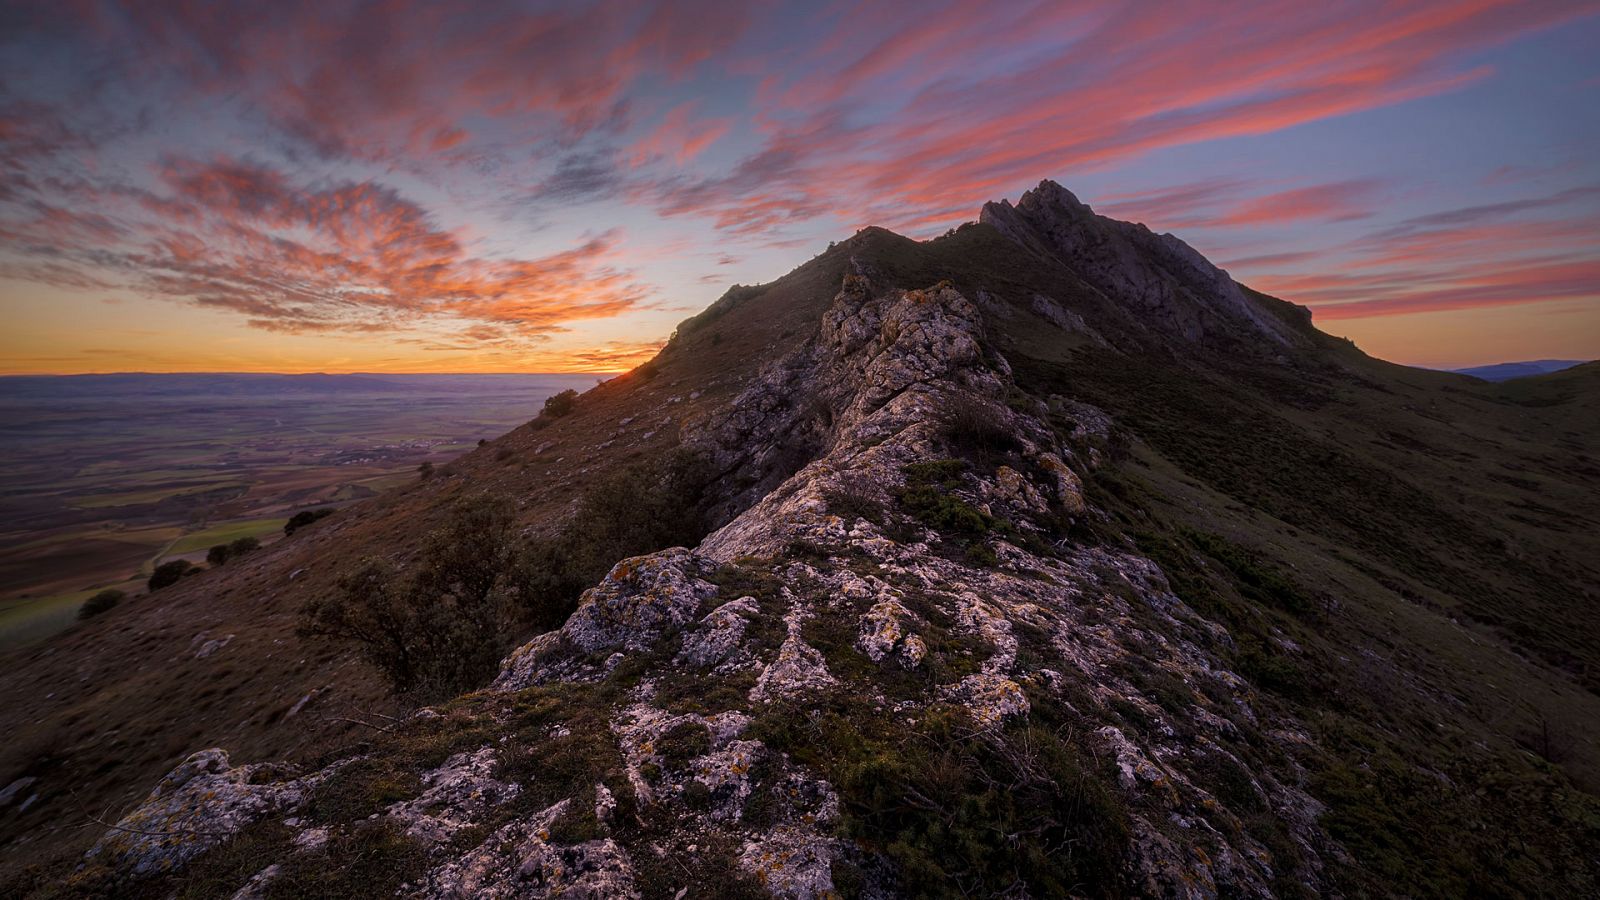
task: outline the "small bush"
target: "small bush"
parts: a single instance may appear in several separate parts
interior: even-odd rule
[[[279,873],[268,886],[267,897],[322,897],[393,896],[408,882],[417,882],[426,872],[426,851],[418,841],[407,836],[401,828],[389,821],[362,821],[350,828],[332,830],[326,852],[290,854],[282,860]]]
[[[987,568],[992,568],[998,565],[999,561],[997,554],[991,547],[983,543],[974,543],[967,548],[966,559],[972,564]]]
[[[986,466],[1022,450],[1020,442],[998,408],[974,397],[962,396],[947,404],[941,424],[941,435],[954,453]]]
[[[840,481],[836,487],[825,492],[824,497],[830,512],[841,517],[848,523],[852,523],[858,519],[863,519],[876,525],[883,525],[885,508],[882,502],[876,499],[871,488],[860,479],[845,479]]]
[[[989,532],[996,522],[993,518],[958,498],[936,487],[927,485],[917,485],[903,490],[899,496],[900,500],[918,520],[937,531],[972,536],[980,536]]]
[[[698,722],[686,721],[674,727],[662,735],[655,743],[655,749],[669,765],[681,768],[692,760],[710,752],[711,744],[707,728]]]
[[[902,471],[910,485],[940,485],[947,488],[959,487],[959,477],[965,470],[967,466],[965,461],[958,459],[944,459],[906,465]]]
[[[1201,551],[1227,568],[1239,582],[1241,591],[1247,598],[1276,607],[1297,616],[1311,616],[1321,608],[1317,600],[1305,593],[1293,579],[1251,551],[1216,534],[1190,530],[1185,533],[1191,543]]]
[[[546,399],[541,412],[541,417],[554,418],[560,418],[570,414],[575,410],[579,396],[576,390],[568,389]]]
[[[870,715],[825,714],[820,719],[782,710],[762,716],[754,725],[755,733],[770,746],[821,768],[839,793],[844,835],[881,850],[899,869],[905,896],[1063,896],[1083,893],[1088,886],[1115,884],[1128,840],[1127,813],[1088,758],[1081,757],[1063,735],[1039,726],[1012,727],[1002,738],[975,731],[962,710],[935,706],[919,721],[903,726],[874,720]]]
[[[284,525],[284,533],[286,537],[291,535],[300,529],[332,514],[334,510],[330,507],[311,510],[303,510],[295,513]]]
[[[126,596],[123,591],[115,589],[108,589],[99,592],[84,602],[78,612],[78,618],[86,619],[107,611],[120,603]]]
[[[230,558],[236,558],[253,552],[260,548],[260,540],[252,535],[236,539],[228,545]]]
[[[183,578],[201,571],[198,567],[186,560],[179,559],[169,561],[157,566],[148,581],[147,586],[150,591],[156,591],[176,583]]]
[[[713,475],[705,460],[683,450],[664,457],[659,463],[630,466],[597,480],[584,495],[562,540],[564,552],[572,562],[572,572],[587,584],[599,579],[619,559],[672,546],[694,546],[710,527],[702,510],[702,499]]]
[[[333,596],[314,600],[301,609],[301,634],[350,643],[401,692],[443,697],[481,686],[491,677],[515,636],[532,628],[542,632],[559,626],[576,607],[579,596],[621,559],[677,545],[694,545],[709,528],[700,500],[712,476],[703,459],[680,452],[653,464],[624,468],[592,483],[562,532],[551,538],[525,542],[516,533],[514,508],[509,501],[482,496],[457,503],[445,524],[428,536],[413,575],[403,576],[384,560],[368,559],[341,578]]]
[[[418,691],[427,696],[446,696],[479,686],[492,676],[507,646],[515,623],[511,603],[526,574],[514,531],[513,509],[509,501],[482,496],[458,502],[445,524],[428,535],[415,574],[402,578],[387,561],[369,558],[339,580],[334,596],[315,599],[301,609],[301,634],[354,643],[364,659],[383,674],[398,693]]]
[[[418,467],[418,471],[420,479],[426,481],[433,477],[435,471],[435,467],[431,461],[424,461]]]
[[[221,566],[227,562],[230,557],[231,553],[229,545],[225,544],[218,544],[211,547],[207,550],[206,560],[207,564],[213,567]]]

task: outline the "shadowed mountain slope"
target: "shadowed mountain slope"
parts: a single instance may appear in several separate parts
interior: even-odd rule
[[[1457,373],[1468,375],[1492,382],[1501,382],[1515,379],[1548,374],[1583,364],[1584,360],[1535,360],[1529,361],[1500,363],[1452,370]]]
[[[172,895],[652,896],[1151,895],[1587,895],[1600,877],[1600,615],[1595,606],[1600,505],[1592,365],[1503,385],[1386,364],[1314,329],[1307,311],[1240,286],[1177,239],[1102,217],[1050,182],[941,239],[922,243],[868,228],[771,285],[735,289],[683,326],[653,363],[582,395],[570,416],[540,418],[409,488],[338,514],[235,569],[211,572],[122,607],[40,649],[6,660],[4,725],[25,738],[0,758],[8,788],[4,851],[20,892]],[[677,449],[695,454],[711,475],[684,513],[708,533],[699,543],[617,561],[559,628],[526,637],[488,688],[411,713],[348,655],[294,636],[294,613],[368,553],[405,562],[456,497],[511,497],[530,536],[557,531],[579,511],[583,487]],[[107,807],[118,827],[47,833],[45,822]]]

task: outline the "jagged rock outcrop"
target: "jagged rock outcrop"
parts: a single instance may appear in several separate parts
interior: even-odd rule
[[[214,748],[196,752],[161,780],[141,805],[110,827],[88,855],[136,877],[168,873],[266,817],[292,815],[306,802],[312,789],[336,771],[339,764],[301,778],[268,780],[279,768],[268,763],[233,767],[225,750]]]
[[[1101,217],[1069,191],[1053,181],[1047,181],[1023,194],[1015,206],[1006,200],[986,203],[979,220],[1035,252],[1062,262],[1127,314],[1123,320],[1133,326],[1190,343],[1226,341],[1234,345],[1310,346],[1309,338],[1248,298],[1228,274],[1171,233],[1156,234],[1143,225]],[[1034,308],[1068,330],[1092,330],[1071,321],[1047,297]],[[1309,322],[1310,311],[1296,308]]]
[[[1105,790],[1118,796],[1118,846],[1099,849],[1118,890],[1171,897],[1270,896],[1285,861],[1203,775],[1224,763],[1236,771],[1240,727],[1296,729],[1295,722],[1265,722],[1250,685],[1215,654],[1231,637],[1174,596],[1158,566],[1126,548],[1059,539],[1061,523],[1097,515],[1081,485],[1108,421],[1086,408],[1066,434],[1035,414],[1049,404],[1005,403],[1013,387],[1005,361],[988,346],[980,309],[948,284],[913,291],[875,287],[867,276],[851,275],[827,311],[816,341],[770,366],[732,402],[729,416],[694,435],[712,454],[772,455],[800,416],[827,421],[815,458],[693,549],[678,548],[620,562],[559,630],[537,637],[508,658],[486,701],[500,710],[478,724],[490,739],[481,749],[456,754],[422,777],[419,793],[376,814],[430,851],[428,872],[406,889],[419,896],[637,896],[644,868],[661,854],[720,854],[735,875],[779,897],[831,897],[848,871],[856,894],[894,895],[907,877],[881,842],[860,840],[873,785],[851,761],[836,765],[771,738],[793,727],[818,728],[846,702],[857,727],[912,743],[927,724],[959,719],[963,746],[1038,780],[1035,718],[1065,723],[1063,751],[1105,761]],[[507,727],[519,692],[583,685],[615,685],[616,699],[603,713],[619,777],[499,824],[522,792],[538,792],[539,769],[525,788],[499,765],[494,730]],[[125,823],[174,822],[216,837],[185,842],[107,835],[103,850],[135,877],[177,867],[251,821],[289,814],[327,772],[264,786],[202,753],[171,776]],[[1292,781],[1265,770],[1248,772],[1249,800],[1273,810],[1292,847],[1297,882],[1318,891],[1325,863],[1342,852],[1317,823],[1318,806]],[[1006,437],[996,459],[965,460],[949,413],[960,407]],[[1118,289],[1167,305],[1211,276],[1162,268]],[[1114,242],[1086,255],[1110,265],[1132,245],[1086,221],[1042,231],[1058,240]],[[858,810],[854,826],[842,829],[841,776]],[[591,823],[564,838],[558,825],[576,814]],[[572,732],[558,721],[538,733],[560,741]],[[949,797],[907,801],[937,811]],[[1169,246],[1159,259],[1185,259]]]

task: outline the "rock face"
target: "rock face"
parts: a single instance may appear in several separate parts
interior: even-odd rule
[[[979,219],[1035,252],[1062,261],[1100,293],[1131,313],[1127,321],[1188,343],[1229,343],[1247,346],[1254,341],[1288,347],[1309,346],[1308,338],[1248,299],[1230,276],[1172,234],[1155,234],[1144,226],[1098,216],[1068,190],[1049,180],[1024,194],[1015,206],[1004,200],[984,205]],[[1040,314],[1053,318],[1063,315],[1046,307]],[[1308,322],[1310,312],[1297,308]]]
[[[227,752],[215,748],[196,752],[163,779],[140,806],[112,826],[88,855],[92,860],[98,858],[135,877],[168,873],[264,818],[292,814],[304,804],[313,788],[337,769],[332,768],[301,779],[268,780],[275,767],[265,764],[232,767]]]
[[[794,432],[813,429],[814,458],[693,549],[677,548],[620,562],[559,630],[537,637],[507,658],[471,727],[484,743],[420,774],[416,792],[366,821],[392,824],[426,856],[426,871],[401,892],[428,897],[629,897],[693,884],[684,859],[777,897],[812,897],[917,893],[926,885],[891,843],[919,833],[918,816],[961,817],[953,798],[925,796],[921,779],[956,776],[904,770],[905,762],[960,745],[973,761],[990,760],[1022,789],[1060,794],[1040,749],[1085,760],[1075,772],[1113,801],[1070,827],[1117,835],[1092,864],[1047,853],[1029,864],[1053,877],[1101,878],[1093,892],[1180,897],[1271,896],[1292,853],[1295,883],[1320,891],[1325,864],[1343,853],[1317,822],[1318,807],[1282,770],[1246,769],[1236,755],[1242,728],[1297,730],[1256,710],[1252,687],[1214,654],[1230,635],[1176,598],[1157,565],[1124,547],[1055,539],[1064,524],[1098,515],[1081,487],[1108,421],[1090,408],[1075,408],[1075,430],[1063,434],[1043,418],[1045,406],[1005,402],[1015,391],[1006,361],[988,348],[981,310],[947,283],[913,291],[875,286],[870,270],[847,276],[810,345],[772,364],[731,402],[728,415],[690,432],[690,441],[727,466],[776,455]],[[340,765],[303,778],[255,784],[255,768],[232,769],[218,750],[189,759],[92,851],[134,878],[179,867],[252,823],[272,817],[305,834],[295,810]],[[1051,200],[1072,215],[1052,218],[1031,193],[1018,208],[987,209],[984,216],[1108,271],[1134,251],[1161,261],[1105,288],[1172,312],[1166,326],[1203,339],[1200,304],[1226,301],[1231,281],[1170,239],[1105,227],[1068,196]],[[520,703],[574,690],[610,691],[600,710],[611,776],[552,799],[542,755],[516,775],[501,757]],[[553,747],[575,738],[576,693],[536,735]],[[1224,800],[1207,774],[1244,770],[1248,796]],[[1005,439],[963,456],[974,416]],[[1031,825],[1053,841],[1073,841],[1068,825],[1053,819]],[[815,747],[821,735],[846,728],[857,746]],[[1219,313],[1293,340],[1239,307]],[[1246,823],[1260,807],[1276,811],[1271,835]],[[847,791],[854,824],[843,827],[841,790]]]

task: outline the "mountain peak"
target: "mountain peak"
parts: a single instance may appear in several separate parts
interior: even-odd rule
[[[1186,344],[1207,344],[1232,349],[1265,343],[1279,347],[1310,347],[1309,311],[1299,306],[1291,321],[1241,289],[1226,272],[1173,234],[1155,234],[1146,226],[1103,217],[1058,183],[1047,179],[1020,197],[1016,205],[1004,200],[985,204],[979,219],[1034,254],[1066,266],[1122,311],[1136,330]]]

